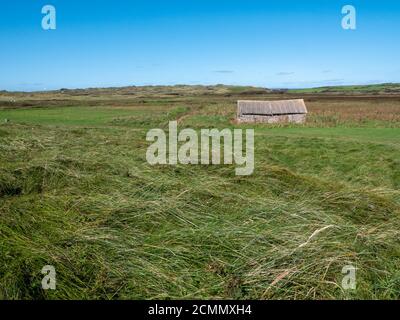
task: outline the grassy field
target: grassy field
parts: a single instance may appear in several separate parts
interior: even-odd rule
[[[234,124],[236,99],[277,99],[302,97],[301,93],[278,93],[252,87],[199,87],[177,86],[167,88],[159,87],[80,90],[34,93],[0,93],[0,299],[207,299],[399,299],[400,285],[400,96],[391,94],[369,95],[352,95],[306,94],[306,103],[310,112],[306,125],[255,125],[255,170],[252,176],[234,176],[234,166],[179,165],[175,166],[150,166],[146,161],[146,132],[152,128],[167,128],[169,120],[178,120],[179,128],[248,128]],[[344,290],[341,285],[342,269],[346,264],[357,267],[357,290]],[[54,265],[57,273],[57,289],[44,291],[41,287],[43,265]]]

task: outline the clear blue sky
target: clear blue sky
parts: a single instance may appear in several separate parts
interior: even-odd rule
[[[273,0],[185,0],[140,1],[130,0],[97,1],[57,0],[1,0],[0,5],[0,90],[33,90],[86,87],[158,84],[214,84],[218,83],[252,85],[267,87],[305,87],[359,83],[400,82],[400,1],[386,0],[373,1],[365,0],[344,1],[330,0]],[[357,10],[357,30],[343,30],[341,26],[341,7],[347,4],[353,4]],[[42,14],[40,9],[47,4],[53,4],[57,11],[57,29],[45,31],[41,27]]]

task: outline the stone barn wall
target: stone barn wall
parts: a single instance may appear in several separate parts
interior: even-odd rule
[[[292,115],[276,115],[272,116],[256,115],[243,115],[241,116],[237,119],[239,123],[267,123],[271,124],[276,123],[284,123],[289,122],[301,124],[306,122],[306,114],[294,114]]]

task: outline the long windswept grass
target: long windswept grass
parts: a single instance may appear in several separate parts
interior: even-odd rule
[[[65,120],[65,110],[50,108],[52,115],[26,112],[26,119],[14,118],[11,111],[0,111],[0,118],[8,117],[11,121],[0,126],[0,299],[167,299],[190,298],[285,299],[398,299],[400,290],[400,146],[396,137],[399,133],[398,128],[359,128],[355,121],[352,129],[332,128],[325,132],[323,128],[273,128],[256,126],[255,171],[251,177],[234,176],[234,166],[149,166],[145,159],[146,148],[145,133],[151,127],[165,127],[169,120],[178,118],[180,127],[219,127],[232,126],[230,113],[216,103],[206,105],[183,103],[165,112],[150,103],[150,111],[121,108],[103,112],[102,108],[77,108],[75,113]],[[57,273],[57,289],[45,291],[41,287],[43,265],[54,265]],[[346,265],[356,266],[357,290],[344,290],[341,285],[342,269]],[[52,116],[59,120],[52,124]]]

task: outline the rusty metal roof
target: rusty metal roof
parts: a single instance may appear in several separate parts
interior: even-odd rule
[[[303,99],[297,99],[293,100],[266,101],[264,101],[238,100],[238,116],[245,115],[272,115],[295,114],[307,114],[307,109]]]

